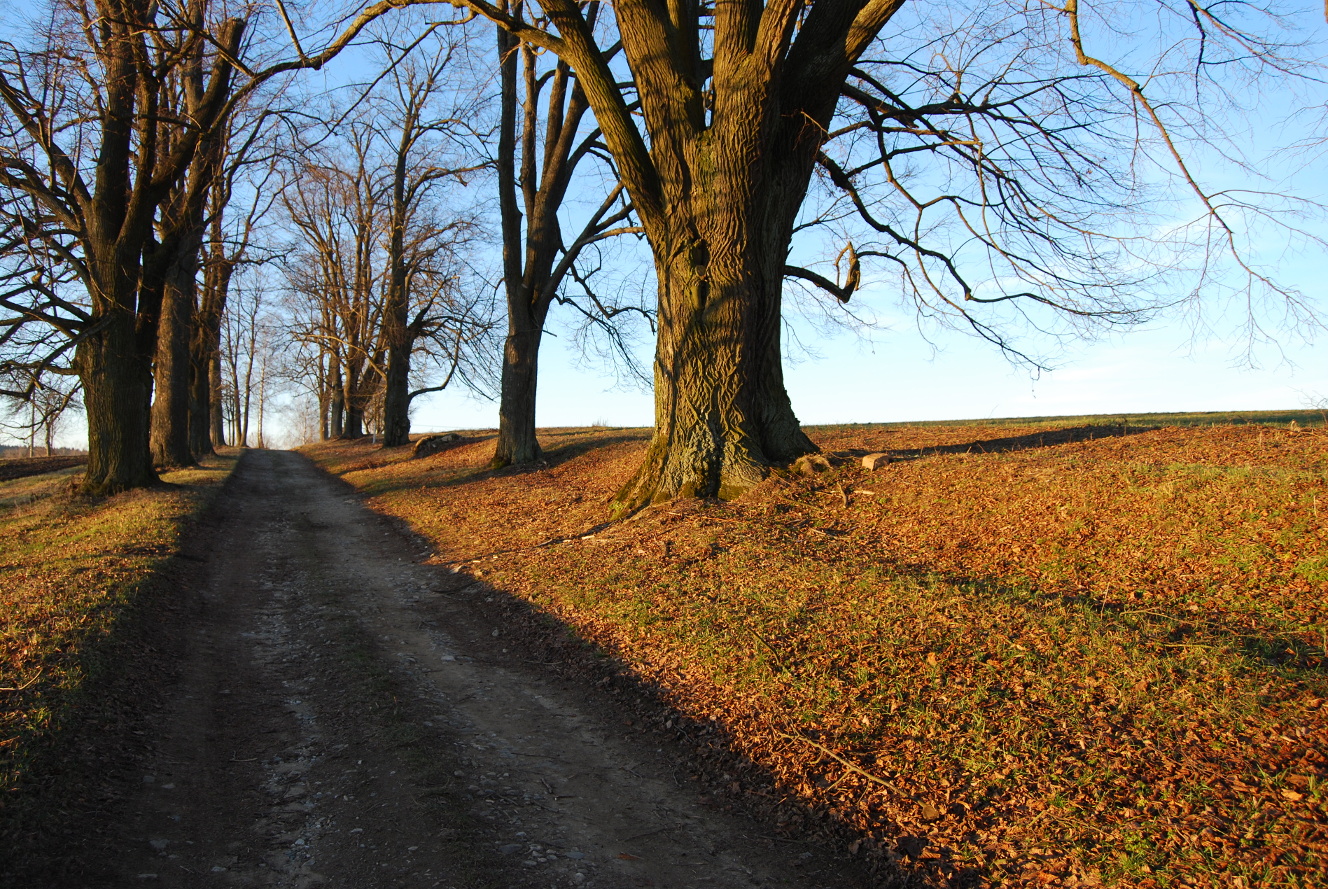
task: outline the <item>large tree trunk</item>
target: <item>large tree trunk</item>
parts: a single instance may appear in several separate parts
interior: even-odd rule
[[[196,458],[215,453],[212,436],[214,387],[211,377],[212,356],[209,347],[211,332],[204,327],[205,321],[196,315],[193,338],[190,349],[188,434],[190,451]]]
[[[615,515],[678,496],[734,498],[758,483],[775,467],[818,449],[801,430],[783,383],[781,346],[781,314],[783,274],[794,222],[810,179],[811,163],[807,151],[773,151],[760,127],[709,130],[689,147],[692,179],[687,187],[674,187],[668,215],[656,219],[651,241],[659,287],[659,326],[655,363],[655,432],[643,466],[615,498]],[[760,96],[752,96],[752,107],[761,107]]]
[[[364,421],[365,405],[361,389],[361,375],[359,369],[352,363],[344,369],[343,390],[343,414],[342,427],[339,437],[343,439],[357,439],[364,436]]]
[[[331,398],[328,387],[329,372],[327,366],[330,356],[321,350],[316,363],[317,371],[316,380],[319,421],[319,434],[321,442],[331,439],[330,425],[331,421]]]
[[[210,399],[211,438],[214,448],[226,445],[225,426],[224,395],[222,386],[223,372],[219,346],[210,360],[208,373],[210,390]]]
[[[501,383],[500,422],[496,451],[491,464],[492,468],[533,463],[542,454],[536,431],[536,408],[538,360],[543,325],[532,323],[526,306],[509,307],[509,333],[505,343]]]
[[[330,363],[332,365],[329,384],[330,406],[330,436],[336,440],[342,437],[345,429],[345,410],[346,404],[342,379],[340,358],[333,353]]]
[[[383,319],[387,356],[384,384],[382,420],[383,446],[397,447],[409,444],[410,421],[409,412],[410,405],[409,374],[413,338],[408,325],[408,299],[406,277],[399,255],[393,264]],[[394,232],[392,250],[400,251],[399,234]]]
[[[191,347],[189,376],[188,419],[188,438],[190,451],[196,458],[214,453],[210,435],[211,429],[210,405],[211,393],[207,362],[200,363],[195,352]]]
[[[82,487],[84,494],[108,495],[156,483],[149,446],[149,406],[152,384],[151,369],[135,327],[135,316],[126,310],[107,313],[104,329],[84,340],[77,346],[76,361],[83,384],[89,443],[89,460]]]
[[[215,453],[215,448],[224,445],[224,424],[221,400],[221,327],[233,265],[218,257],[208,264],[194,322],[194,334],[191,343],[191,378],[189,434],[191,451],[197,456]],[[214,248],[211,252],[216,258],[220,251]],[[219,239],[214,238],[214,246]]]
[[[162,468],[178,468],[194,464],[189,435],[191,363],[190,344],[193,333],[194,298],[194,280],[197,263],[197,252],[191,239],[186,238],[170,265],[163,283],[161,316],[158,324],[156,353],[154,365],[155,395],[151,411],[151,449],[155,465]]]
[[[409,345],[394,344],[389,348],[383,407],[383,445],[389,447],[409,445],[410,420],[409,415],[410,400],[409,393]]]
[[[340,438],[348,440],[361,438],[365,435],[364,428],[364,410],[362,406],[348,403],[345,410],[344,423]]]
[[[689,239],[693,248],[677,250],[658,264],[660,316],[655,365],[655,431],[643,465],[615,499],[614,510],[618,515],[677,496],[734,498],[766,478],[770,469],[817,449],[800,428],[783,383],[780,342],[780,312],[784,249],[733,238],[716,241],[713,256],[703,240]],[[711,206],[706,220],[718,230],[742,231],[742,207]]]
[[[388,277],[383,319],[387,356],[382,419],[383,445],[389,447],[403,446],[409,443],[410,417],[409,375],[413,336],[409,326],[410,295],[405,252],[405,231],[411,211],[406,193],[410,138],[416,123],[417,108],[412,104],[403,124],[402,140],[397,150],[393,176],[393,186],[387,259]]]

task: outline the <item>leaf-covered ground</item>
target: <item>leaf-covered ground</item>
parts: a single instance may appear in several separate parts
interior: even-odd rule
[[[110,638],[154,571],[173,554],[184,523],[198,512],[235,463],[233,457],[213,458],[200,468],[165,474],[166,486],[92,500],[71,496],[69,472],[0,482],[0,656],[0,810],[27,776],[34,757],[55,732],[70,723],[89,673],[101,666],[103,642]]]
[[[781,473],[735,503],[675,501],[603,529],[609,498],[637,466],[647,437],[643,430],[552,430],[543,434],[548,460],[539,470],[489,472],[493,440],[479,436],[423,461],[364,445],[320,445],[313,454],[434,542],[437,557],[533,604],[624,661],[690,719],[722,724],[734,748],[777,778],[789,838],[838,823],[852,853],[930,885],[1322,886],[1328,878],[1328,437],[1323,427],[1226,426],[1148,429],[1045,423],[1033,426],[836,427],[809,430],[835,465],[808,475]],[[893,462],[869,474],[858,457],[885,451]]]

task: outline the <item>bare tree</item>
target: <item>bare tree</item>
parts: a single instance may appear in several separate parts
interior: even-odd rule
[[[287,266],[287,276],[293,291],[317,307],[316,326],[303,334],[324,348],[332,365],[328,383],[333,386],[332,426],[335,437],[357,438],[364,434],[364,413],[380,382],[385,348],[378,334],[382,327],[382,303],[378,296],[382,275],[377,253],[386,219],[384,190],[370,155],[373,132],[359,121],[351,123],[347,137],[336,146],[351,156],[352,164],[343,164],[328,158],[320,162],[305,161],[296,172],[293,184],[284,190],[282,200],[287,217],[300,233],[300,244]]]
[[[8,402],[8,412],[13,421],[5,427],[21,435],[25,434],[29,442],[29,456],[35,456],[39,435],[43,443],[46,457],[54,453],[56,435],[67,414],[81,412],[80,386],[76,377],[54,375],[43,379],[32,380],[23,399],[13,398]]]
[[[267,269],[255,264],[236,277],[222,321],[219,353],[221,368],[220,405],[224,421],[229,420],[231,440],[240,447],[266,447],[264,423],[268,405],[281,388],[287,374],[285,355],[285,325],[272,298]]]
[[[398,446],[409,444],[410,406],[414,397],[446,387],[452,378],[449,372],[441,384],[411,391],[412,357],[421,343],[436,341],[441,332],[447,350],[457,337],[465,337],[467,325],[481,320],[452,314],[458,308],[469,311],[447,279],[455,252],[474,227],[471,220],[453,211],[450,219],[441,214],[445,186],[476,171],[477,166],[452,159],[470,127],[465,119],[473,113],[468,96],[447,93],[456,46],[441,42],[420,49],[418,42],[402,50],[406,57],[389,65],[387,94],[376,105],[372,125],[386,153],[388,201],[384,264],[383,327],[386,366],[383,371],[383,445]],[[397,50],[388,43],[389,53]]]
[[[39,253],[62,268],[42,279],[76,277],[83,295],[38,284],[5,296],[6,326],[51,326],[68,340],[41,358],[49,367],[73,354],[65,366],[82,378],[88,419],[90,457],[83,488],[90,493],[112,493],[154,481],[149,440],[149,410],[162,288],[146,285],[157,271],[145,267],[161,210],[182,187],[194,160],[245,94],[284,72],[321,66],[350,42],[371,19],[399,4],[389,0],[367,8],[323,50],[311,56],[295,41],[299,57],[256,68],[244,38],[259,10],[197,0],[178,5],[142,0],[55,0],[48,19],[24,46],[0,42],[0,187],[6,212],[21,211],[16,228],[20,253],[40,243]]]
[[[615,500],[618,513],[679,494],[733,496],[755,484],[774,466],[815,449],[795,418],[782,378],[781,323],[785,276],[811,282],[843,301],[859,288],[865,259],[902,270],[901,286],[925,308],[960,319],[991,340],[1007,342],[988,319],[1006,310],[1039,323],[1042,308],[1059,316],[1127,322],[1165,301],[1136,286],[1176,256],[1165,247],[1194,248],[1201,273],[1224,255],[1253,290],[1273,283],[1250,264],[1236,234],[1240,218],[1267,209],[1253,193],[1203,187],[1187,158],[1200,147],[1222,144],[1227,103],[1244,78],[1295,74],[1294,48],[1276,42],[1277,22],[1255,4],[1162,0],[1146,22],[1131,4],[919,4],[895,0],[776,0],[748,3],[546,0],[534,5],[445,0],[494,21],[518,39],[555,54],[574,69],[652,249],[658,281],[659,329],[655,358],[656,431],[642,467]],[[843,193],[875,245],[862,250],[844,245],[838,277],[789,264],[789,250],[814,178]],[[1185,194],[1201,207],[1192,226],[1163,226]]]
[[[320,381],[329,435],[354,439],[366,433],[366,413],[377,398],[382,404],[382,422],[388,444],[401,444],[409,430],[408,411],[413,398],[445,388],[455,380],[481,386],[485,374],[486,346],[492,325],[482,291],[465,289],[460,251],[475,228],[472,220],[444,197],[438,186],[464,172],[444,163],[438,153],[420,164],[422,141],[446,121],[429,122],[421,116],[443,70],[439,67],[405,65],[393,76],[398,103],[370,104],[341,126],[342,135],[319,150],[305,150],[282,197],[283,209],[296,235],[284,270],[295,304],[291,312],[294,336],[317,352],[305,365]]]
[[[568,63],[561,60],[541,71],[541,57],[534,47],[497,28],[501,87],[499,99],[499,139],[495,158],[503,248],[503,283],[507,306],[508,329],[504,346],[499,427],[493,467],[534,462],[541,454],[536,433],[536,403],[539,351],[550,308],[568,278],[588,284],[589,275],[578,275],[576,265],[583,251],[606,238],[641,230],[630,224],[630,209],[621,185],[612,187],[570,240],[564,237],[559,216],[577,168],[584,160],[607,157],[597,129],[583,126],[590,106]],[[586,286],[593,308],[586,313],[608,323],[623,309],[602,299]],[[511,13],[519,21],[525,12],[518,3]]]

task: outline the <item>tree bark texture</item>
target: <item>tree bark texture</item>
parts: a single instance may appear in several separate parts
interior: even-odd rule
[[[527,316],[525,323],[509,321],[509,334],[505,343],[501,383],[499,435],[495,455],[491,464],[493,468],[534,463],[541,456],[541,449],[537,437],[536,410],[538,355],[542,333],[542,324],[532,324]]]
[[[614,500],[618,515],[677,496],[734,498],[763,480],[773,468],[818,449],[801,430],[785,388],[782,371],[781,336],[783,274],[795,220],[809,184],[819,137],[817,130],[774,117],[770,83],[738,81],[715,111],[716,123],[675,144],[677,170],[661,179],[667,212],[652,218],[644,214],[658,279],[659,325],[655,361],[655,433],[642,466]]]
[[[195,317],[190,348],[189,441],[191,451],[196,457],[214,453],[216,447],[225,445],[220,398],[220,354],[221,312],[217,310],[214,297],[210,287],[205,286]]]
[[[154,464],[160,468],[177,468],[195,464],[189,436],[191,364],[190,344],[194,333],[195,280],[201,239],[186,237],[178,247],[166,247],[174,253],[162,282],[162,299],[154,363],[154,397],[151,410],[151,448]]]
[[[330,434],[332,438],[337,439],[344,437],[345,425],[346,404],[339,356],[332,352],[329,362],[331,366],[329,388],[331,401],[330,408]]]
[[[101,497],[156,483],[157,478],[151,464],[149,444],[149,406],[152,384],[151,367],[132,313],[122,310],[104,315],[104,329],[81,342],[77,348],[76,361],[83,383],[89,442],[89,460],[82,487],[84,493]]]
[[[787,246],[761,228],[749,230],[750,220],[768,218],[750,214],[752,199],[731,202],[715,192],[697,191],[692,226],[680,225],[682,243],[655,255],[659,289],[659,327],[655,363],[655,431],[643,465],[615,499],[618,514],[679,496],[734,498],[763,480],[771,468],[818,449],[801,430],[783,383],[781,346],[781,290]]]
[[[416,123],[416,107],[411,105],[402,126],[402,139],[396,154],[393,174],[387,257],[388,271],[383,313],[386,366],[384,375],[383,418],[383,445],[397,448],[409,444],[410,418],[410,364],[414,338],[409,326],[410,299],[407,260],[405,253],[405,231],[411,210],[408,204],[406,189],[411,131]]]
[[[389,342],[383,406],[383,445],[390,447],[409,445],[410,422],[409,411],[410,404],[409,379],[411,346],[409,342]]]

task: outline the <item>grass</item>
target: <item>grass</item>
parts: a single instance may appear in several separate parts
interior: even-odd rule
[[[71,495],[71,478],[79,469],[0,482],[0,654],[0,810],[15,799],[53,739],[76,721],[86,698],[85,688],[100,672],[117,668],[108,643],[135,607],[149,579],[175,551],[183,527],[205,507],[235,463],[234,455],[210,459],[198,468],[163,475],[164,487],[91,500]]]
[[[312,453],[434,542],[439,562],[457,563],[489,584],[523,598],[621,660],[697,722],[719,721],[736,749],[776,777],[783,795],[842,827],[854,854],[932,885],[1318,886],[1328,870],[1328,431],[1316,425],[1095,426],[1074,418],[1060,423],[832,427],[809,430],[837,466],[809,476],[781,473],[734,503],[675,502],[585,536],[606,518],[608,500],[641,459],[647,430],[547,430],[547,464],[538,470],[487,472],[492,439],[475,440],[423,461],[357,444],[320,445]],[[879,450],[898,459],[873,474],[862,469],[856,456]],[[792,806],[782,829],[795,838],[814,826]]]

